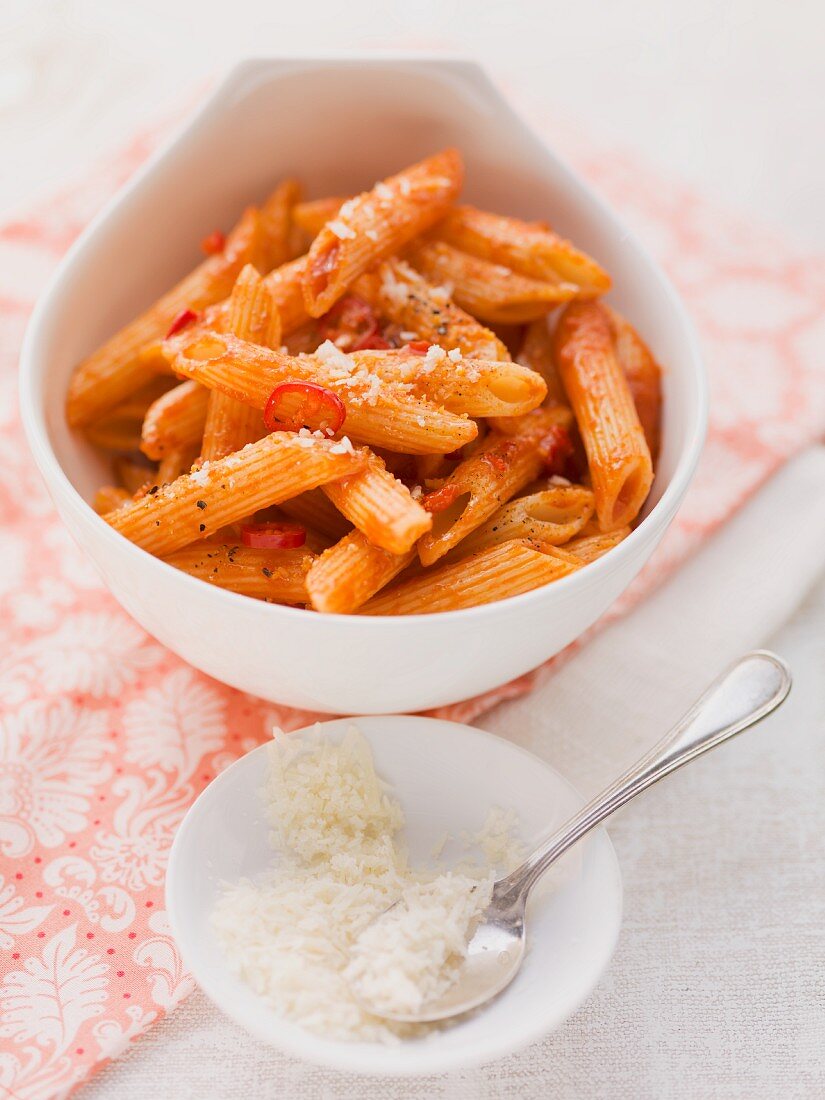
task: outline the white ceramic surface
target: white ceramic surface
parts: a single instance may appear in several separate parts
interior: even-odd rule
[[[269,830],[260,791],[266,776],[266,745],[240,759],[209,786],[190,809],[175,837],[167,870],[166,903],[172,929],[188,969],[219,1008],[259,1038],[297,1056],[340,1069],[375,1074],[422,1075],[490,1061],[532,1042],[561,1024],[581,1004],[599,980],[612,955],[621,923],[622,888],[618,862],[607,834],[600,829],[565,856],[545,878],[531,900],[528,921],[530,947],[522,970],[509,988],[486,1009],[442,1031],[397,1046],[327,1041],[277,1017],[256,994],[228,971],[208,920],[222,884],[253,876],[278,864],[267,840]],[[457,838],[463,830],[479,831],[491,806],[518,809],[522,838],[529,846],[572,814],[583,800],[567,782],[540,759],[505,740],[465,725],[407,716],[374,716],[324,722],[324,735],[338,742],[353,720],[370,742],[378,773],[391,784],[405,812],[411,861],[420,866],[446,831]]]
[[[505,682],[556,653],[586,629],[628,585],[662,537],[687,488],[701,450],[707,418],[706,383],[691,325],[667,279],[615,216],[520,122],[477,66],[463,61],[372,58],[345,60],[252,60],[238,66],[183,131],[130,182],[70,251],[32,317],[21,360],[21,404],[30,446],[61,515],[123,606],[153,635],[192,664],[222,681],[270,700],[328,712],[371,713],[422,709],[462,699]],[[241,205],[262,195],[283,174],[297,174],[307,182],[311,195],[354,190],[446,144],[457,144],[466,158],[468,199],[501,211],[547,219],[602,261],[615,277],[614,303],[635,321],[666,367],[664,446],[645,519],[625,542],[587,569],[539,591],[463,612],[399,618],[325,617],[249,600],[195,581],[143,553],[108,527],[86,503],[106,476],[103,463],[64,423],[62,402],[73,365],[196,262],[196,244],[207,225],[228,224]]]

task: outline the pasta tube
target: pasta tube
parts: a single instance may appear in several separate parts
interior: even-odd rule
[[[441,346],[446,351],[457,350],[466,356],[508,362],[511,357],[505,346],[492,331],[486,328],[452,301],[445,287],[433,286],[407,263],[392,259],[381,265],[376,273],[363,276],[356,285],[357,292],[369,300],[385,318],[400,327],[402,332],[413,332],[417,339]]]
[[[567,307],[559,320],[555,334],[555,347],[558,369],[577,421],[587,455],[599,521],[603,532],[627,525],[636,517],[649,492],[653,477],[651,457],[627,381],[613,348],[609,318],[604,309],[595,302],[574,302]]]
[[[407,388],[381,378],[363,367],[363,353],[349,357],[327,341],[314,355],[293,357],[245,342],[226,334],[184,332],[163,345],[176,371],[259,409],[264,409],[274,387],[279,383],[289,381],[309,381],[322,385],[338,395],[346,408],[345,430],[351,438],[389,450],[410,453],[449,453],[476,437],[477,429],[473,420],[436,408],[431,402],[411,396]]]
[[[355,530],[328,549],[313,563],[306,580],[310,603],[315,610],[326,613],[351,613],[387,584],[415,559],[415,550],[399,555],[392,554],[370,542],[362,532]]]
[[[574,539],[565,545],[564,549],[586,563],[592,562],[606,553],[621,542],[630,534],[631,529],[628,525],[608,533],[598,533],[582,536]]]
[[[411,246],[407,253],[411,264],[434,284],[446,284],[450,289],[450,295],[459,306],[481,320],[492,324],[509,324],[527,322],[546,315],[551,308],[574,297],[577,289],[573,284],[542,281],[516,273],[508,268],[463,252],[446,243],[435,240],[424,240]]]
[[[641,339],[632,325],[613,309],[605,306],[610,322],[616,356],[628,382],[638,416],[654,463],[658,454],[660,439],[661,400],[661,369],[647,346]]]
[[[437,231],[440,239],[457,248],[492,263],[504,265],[515,272],[542,281],[574,285],[577,297],[588,297],[605,293],[611,286],[610,276],[597,262],[556,234],[544,223],[529,223],[515,218],[489,213],[466,204],[453,209],[439,225]]]
[[[512,500],[496,511],[488,521],[465,538],[459,548],[463,554],[513,539],[527,539],[539,547],[563,545],[579,534],[592,516],[594,509],[593,493],[580,485],[565,486],[553,486],[538,492]]]
[[[304,548],[294,550],[263,550],[234,545],[210,538],[176,551],[164,558],[167,563],[191,575],[216,586],[244,595],[280,603],[303,604],[307,601],[306,577],[315,557]]]
[[[393,554],[400,555],[409,550],[420,536],[432,526],[432,516],[410,496],[410,491],[387,470],[384,461],[373,453],[369,453],[365,468],[358,473],[323,487],[323,492],[342,514],[358,528],[371,543]]]
[[[463,177],[463,165],[457,149],[447,149],[379,183],[372,189],[343,204],[334,220],[327,222],[311,245],[303,285],[306,310],[313,317],[320,317],[341,297],[354,280],[376,262],[394,253],[431,226],[443,216],[459,192]]]
[[[525,418],[517,434],[506,436],[494,431],[487,437],[477,453],[461,462],[440,487],[427,494],[421,503],[435,514],[432,529],[420,539],[418,545],[420,560],[425,567],[432,564],[455,547],[460,541],[490,518],[501,505],[536,478],[545,462],[540,445],[552,427],[550,416],[541,410]]]
[[[489,547],[451,564],[444,564],[410,579],[368,601],[361,609],[361,614],[380,615],[419,614],[458,610],[493,602],[541,587],[576,571],[578,565],[556,551],[540,552],[525,541],[515,540]]]
[[[162,556],[209,536],[230,523],[324,483],[354,473],[364,465],[363,453],[351,453],[341,444],[279,432],[271,434],[235,453],[203,466],[194,473],[185,475],[104,517],[118,531],[149,552]]]
[[[211,256],[136,319],[123,328],[77,368],[70,383],[66,410],[69,423],[74,427],[84,426],[128,396],[145,382],[156,360],[144,356],[144,351],[162,341],[174,319],[185,310],[198,311],[226,297],[244,263],[259,260],[265,241],[263,222],[259,210],[251,208],[245,212],[220,253]],[[160,368],[168,369],[161,359]]]
[[[168,391],[154,402],[148,409],[142,425],[140,449],[150,458],[159,460],[172,450],[200,443],[203,435],[210,393],[196,382],[187,381]]]

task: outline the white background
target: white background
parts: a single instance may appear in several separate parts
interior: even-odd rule
[[[804,248],[825,248],[825,61],[825,7],[820,0],[704,0],[612,2],[556,0],[404,0],[304,0],[286,5],[277,0],[49,0],[0,0],[0,218],[127,142],[135,127],[174,108],[204,80],[243,54],[401,48],[459,52],[483,60],[498,79],[600,140],[640,151],[652,162],[746,214],[773,226]],[[486,1078],[485,1096],[572,1099],[723,1096],[753,1100],[821,1095],[811,1054],[822,1019],[800,1011],[791,1034],[783,1030],[783,1004],[809,988],[804,951],[786,960],[782,938],[798,925],[796,904],[808,921],[815,907],[805,861],[793,865],[801,900],[759,893],[758,874],[769,874],[776,836],[792,847],[801,833],[822,839],[810,798],[822,789],[822,756],[810,755],[825,723],[825,687],[822,682],[825,585],[821,584],[774,642],[796,667],[798,684],[789,710],[754,736],[752,757],[740,750],[648,797],[648,809],[618,820],[612,830],[625,875],[627,920],[615,966],[589,1004],[550,1042],[545,1056],[508,1061],[497,1078]],[[87,1091],[90,1097],[225,1096],[344,1096],[330,1076],[279,1063],[193,996],[168,1028],[158,1028]],[[754,841],[754,878],[725,894],[717,863],[704,874],[685,862],[680,880],[667,869],[668,836],[696,824],[693,846],[708,842],[700,822],[712,822],[730,852],[748,852],[744,820],[774,824]],[[741,982],[696,986],[692,958],[664,926],[660,892],[671,890],[674,914],[702,897],[701,934],[695,942],[696,964],[743,950]],[[587,728],[587,749],[563,736],[548,757],[582,785],[610,778],[590,765],[610,759],[596,729]],[[502,711],[484,724],[526,743],[525,710]],[[482,1078],[469,1076],[439,1094],[477,1099]],[[392,1089],[392,1097],[436,1095],[424,1082]],[[731,924],[765,925],[737,942]],[[646,829],[644,814],[658,815],[665,832]],[[765,1032],[755,1037],[750,1021],[762,1020]],[[760,965],[747,970],[749,950]],[[729,789],[740,799],[726,806]]]

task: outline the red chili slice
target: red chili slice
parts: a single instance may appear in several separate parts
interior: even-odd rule
[[[538,449],[543,459],[548,472],[552,474],[561,474],[564,470],[567,459],[572,455],[574,450],[570,435],[566,428],[560,425],[552,425],[546,434],[538,444]]]
[[[181,311],[173,320],[166,334],[166,339],[168,339],[195,321],[199,319],[199,314],[193,310],[188,308]]]
[[[403,349],[418,355],[426,355],[430,346],[430,342],[423,340],[417,340],[407,343]]]
[[[241,528],[241,540],[243,545],[250,548],[271,549],[290,549],[297,548],[305,544],[306,538],[306,529],[298,523],[281,522],[245,523]]]
[[[200,246],[202,251],[207,255],[214,255],[224,251],[226,240],[225,236],[221,231],[216,229],[204,238],[202,240]]]
[[[389,343],[381,336],[378,319],[372,306],[358,295],[349,294],[340,299],[327,313],[321,321],[321,334],[323,339],[329,339],[348,351],[357,351],[371,349],[385,349],[390,347]]]
[[[269,431],[291,431],[296,432],[305,427],[314,430],[321,429],[331,436],[341,428],[346,416],[346,409],[340,398],[332,391],[315,383],[297,381],[281,383],[274,388],[267,402],[264,412],[264,423]]]

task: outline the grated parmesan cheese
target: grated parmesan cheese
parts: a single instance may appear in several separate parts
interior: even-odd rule
[[[482,868],[468,861],[457,868],[424,872],[410,869],[399,835],[404,823],[401,807],[376,774],[368,742],[352,726],[337,746],[316,732],[298,737],[277,735],[269,751],[269,774],[264,792],[278,862],[275,869],[254,882],[246,880],[225,887],[212,915],[212,925],[230,966],[275,1012],[318,1034],[337,1039],[397,1042],[404,1037],[422,1035],[439,1025],[406,1025],[375,1017],[363,1010],[353,994],[351,982],[389,1009],[420,1004],[448,987],[460,964],[471,924],[487,903],[497,867],[490,860]],[[512,869],[520,855],[508,831],[510,819],[501,813],[491,816],[474,845],[488,845],[501,857],[501,871]],[[371,922],[400,897],[404,901],[382,920]]]
[[[343,221],[339,220],[332,220],[326,223],[335,236],[342,240],[355,239],[356,235],[355,231]]]

